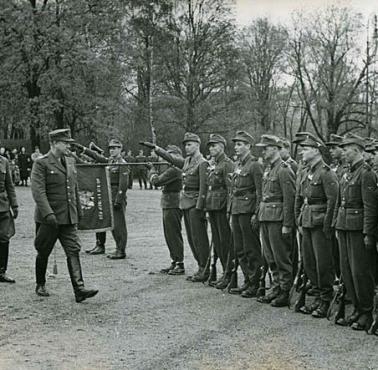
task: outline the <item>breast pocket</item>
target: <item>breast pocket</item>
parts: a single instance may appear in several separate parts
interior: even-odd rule
[[[248,173],[240,173],[239,177],[238,178],[238,183],[239,187],[247,187],[251,185],[251,181]]]
[[[277,176],[273,176],[275,177],[270,177],[268,180],[268,188],[270,192],[276,193],[280,191],[280,187],[279,180]]]
[[[311,192],[310,197],[313,198],[319,198],[321,199],[325,197],[325,195],[322,182],[320,181],[322,180],[318,180],[311,183]]]
[[[46,180],[47,184],[54,184],[59,183],[59,174],[56,172],[52,170],[49,170],[47,173]]]
[[[0,174],[0,182],[4,182],[5,180],[6,175],[6,171],[5,169],[1,169]]]
[[[361,200],[362,198],[361,192],[361,188],[360,184],[352,183],[350,183],[348,187],[347,192],[348,200],[352,201]]]

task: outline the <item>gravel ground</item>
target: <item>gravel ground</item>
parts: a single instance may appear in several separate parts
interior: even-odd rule
[[[276,309],[258,303],[253,299],[245,299],[227,294],[206,286],[185,281],[185,276],[173,277],[158,274],[159,269],[170,263],[163,237],[159,204],[160,191],[131,190],[129,194],[127,222],[129,231],[128,259],[119,261],[111,261],[102,256],[89,256],[82,252],[83,273],[87,287],[97,287],[100,291],[96,297],[81,304],[75,304],[62,248],[57,247],[58,276],[48,278],[47,286],[52,295],[45,300],[34,294],[34,260],[33,235],[34,231],[33,212],[34,207],[29,188],[17,188],[20,205],[20,215],[16,225],[17,233],[11,243],[9,274],[18,281],[15,285],[1,284],[0,323],[0,369],[155,369],[378,369],[378,338],[344,328],[336,327],[326,320],[320,320],[294,313],[286,308]],[[83,250],[94,246],[94,234],[81,234]],[[186,266],[188,274],[194,270],[195,265],[186,243]],[[109,232],[107,246],[110,253],[114,248],[114,243]],[[52,271],[52,259],[48,270]]]

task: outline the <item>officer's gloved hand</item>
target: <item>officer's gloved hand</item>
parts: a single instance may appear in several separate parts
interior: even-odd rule
[[[47,224],[56,227],[54,228],[58,228],[58,223],[55,215],[54,214],[50,214],[45,217],[45,219]]]
[[[259,222],[256,215],[253,215],[251,218],[251,224],[252,228],[254,231],[258,231],[259,229]]]
[[[323,231],[325,235],[325,238],[328,240],[332,239],[333,231],[332,227],[325,226],[324,228],[323,226]]]
[[[290,227],[284,226],[282,228],[282,237],[285,239],[290,239],[292,234],[292,229]]]
[[[12,215],[15,220],[18,216],[18,207],[12,207]]]
[[[370,235],[365,235],[364,240],[364,242],[366,249],[373,250],[376,248],[376,241],[374,237]]]
[[[149,148],[154,149],[156,148],[156,145],[152,143],[148,142],[140,141],[142,142],[139,142],[140,145],[145,146]]]

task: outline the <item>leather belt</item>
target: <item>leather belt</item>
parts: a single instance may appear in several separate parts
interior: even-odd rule
[[[190,187],[184,186],[183,189],[185,191],[199,191],[199,188]]]
[[[307,205],[327,205],[327,201],[325,200],[320,200],[308,199],[307,196],[304,200],[304,204]]]

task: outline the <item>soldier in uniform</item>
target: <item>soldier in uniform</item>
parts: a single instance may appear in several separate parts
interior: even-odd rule
[[[219,257],[224,272],[222,278],[213,284],[216,288],[223,289],[227,287],[230,281],[232,270],[232,264],[233,256],[231,231],[227,214],[227,206],[229,182],[229,175],[233,172],[234,164],[225,154],[226,140],[221,135],[215,134],[211,134],[208,141],[207,146],[209,150],[211,158],[210,164],[208,168],[206,207],[209,217],[215,254]]]
[[[157,162],[159,161],[159,157],[156,154],[154,150],[151,150],[150,156],[147,158],[147,162],[151,162],[152,163]],[[153,184],[150,181],[150,190],[154,189],[152,188],[158,189],[158,186]],[[159,174],[160,169],[158,165],[155,169],[157,175],[158,174]]]
[[[320,141],[310,136],[308,136],[304,141],[300,142],[302,149],[302,156],[308,167],[305,175],[301,178],[299,186],[296,192],[296,210],[301,209],[298,224],[302,233],[302,246],[304,269],[306,274],[312,283],[315,300],[310,306],[301,307],[301,312],[308,314],[312,314],[313,317],[320,318],[325,318],[333,295],[333,286],[334,276],[332,256],[332,246],[331,242],[332,234],[332,221],[338,190],[338,183],[337,176],[323,160],[320,149],[323,145]]]
[[[134,175],[134,171],[135,171],[133,166],[130,166],[129,175],[129,189],[132,189],[133,187]],[[125,157],[126,162],[129,163],[135,163],[135,158],[131,150],[130,149],[127,153],[127,154]]]
[[[293,170],[294,174],[296,174],[298,169],[298,165],[296,161],[291,157],[291,147],[290,142],[289,140],[285,138],[281,138],[282,146],[280,149],[280,155],[283,161],[290,165],[291,169]]]
[[[238,160],[232,175],[229,209],[232,219],[233,241],[236,255],[245,278],[245,282],[243,286],[229,290],[231,294],[240,294],[246,298],[255,297],[259,286],[260,270],[262,263],[261,247],[259,236],[258,214],[262,191],[262,181],[263,171],[262,167],[250,153],[251,146],[253,142],[253,137],[248,133],[244,131],[238,131],[233,139]]]
[[[295,191],[295,175],[290,165],[282,160],[280,154],[282,143],[278,137],[271,135],[262,135],[261,142],[255,145],[262,147],[265,161],[270,164],[264,174],[263,181],[262,201],[259,210],[259,219],[261,227],[261,236],[263,247],[263,253],[266,260],[273,275],[272,287],[270,293],[264,296],[258,298],[258,302],[269,303],[274,307],[283,307],[288,305],[289,301],[289,293],[292,283],[293,278],[292,243],[293,232],[295,225],[294,209]]]
[[[106,256],[111,259],[123,259],[126,257],[127,233],[126,219],[125,218],[127,199],[126,195],[129,184],[129,169],[125,166],[111,166],[111,164],[126,164],[126,161],[121,157],[122,144],[119,140],[111,139],[108,146],[110,155],[109,159],[96,151],[86,148],[79,144],[75,143],[74,145],[86,155],[92,158],[99,163],[110,163],[110,178],[113,203],[114,225],[112,232],[113,237],[116,243],[116,253]],[[96,248],[88,253],[92,254],[90,255],[105,254],[105,245],[101,243],[105,241],[105,233],[97,233],[96,238]]]
[[[168,247],[171,259],[171,265],[168,267],[161,270],[161,273],[165,273],[171,275],[181,275],[185,274],[184,261],[184,250],[181,224],[183,213],[179,206],[180,198],[180,192],[182,188],[182,171],[178,168],[171,165],[159,175],[158,170],[152,167],[149,176],[149,181],[154,186],[162,186],[161,206],[163,214],[163,227],[166,243]],[[174,145],[168,145],[166,149],[167,153],[174,155],[182,156],[182,152],[180,148]]]
[[[49,257],[58,238],[67,256],[67,264],[77,303],[96,295],[99,291],[85,289],[83,280],[79,254],[81,247],[77,232],[77,225],[82,214],[78,192],[77,175],[74,159],[66,156],[69,144],[73,142],[69,129],[59,129],[49,133],[50,145],[51,149],[47,154],[35,161],[32,172],[31,181],[32,194],[36,205],[35,217],[36,227],[35,247],[37,251],[36,266],[36,294],[45,297],[50,295],[45,287],[46,280],[45,276]]]
[[[193,282],[205,282],[209,276],[209,257],[210,251],[207,230],[207,224],[204,210],[206,197],[207,185],[206,183],[208,162],[204,158],[200,151],[200,145],[201,141],[198,135],[188,132],[185,133],[183,142],[187,156],[185,159],[181,156],[170,153],[152,143],[141,143],[144,145],[155,150],[156,154],[171,163],[175,166],[183,170],[183,189],[180,199],[180,207],[183,211],[185,226],[189,243],[194,257],[198,265],[198,271],[187,279]]]
[[[15,283],[14,279],[7,275],[6,271],[8,266],[9,246],[10,239],[15,233],[14,219],[16,219],[18,215],[18,207],[15,189],[12,179],[12,177],[8,160],[4,157],[0,156],[0,192],[2,196],[0,202],[0,282],[5,283]]]
[[[372,313],[374,302],[374,272],[375,265],[374,261],[376,242],[378,214],[377,191],[377,177],[368,164],[363,160],[364,141],[361,137],[351,134],[342,141],[341,145],[344,149],[345,159],[350,166],[349,171],[342,177],[334,221],[340,247],[340,254],[341,272],[348,295],[351,299],[354,307],[354,312],[346,321],[356,330],[369,330],[373,320]]]
[[[137,175],[140,188],[141,189],[143,188],[142,184],[143,184],[145,189],[147,189],[147,174],[148,170],[145,164],[147,162],[147,158],[144,154],[143,150],[140,150],[138,155],[136,156],[135,160],[137,163],[141,163],[141,164],[137,166]]]

